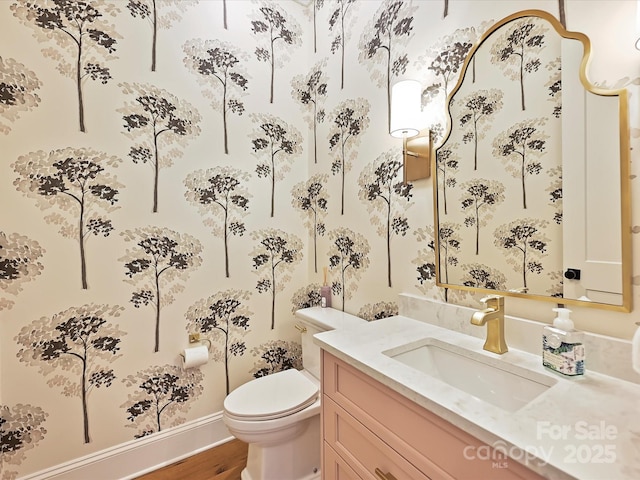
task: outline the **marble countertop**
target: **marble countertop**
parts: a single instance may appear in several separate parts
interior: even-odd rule
[[[484,340],[403,316],[395,316],[317,334],[314,341],[320,347],[413,401],[545,477],[553,480],[570,478],[602,480],[640,479],[640,385],[594,372],[586,372],[585,376],[570,378],[548,371],[541,364],[541,356],[513,349],[501,356],[482,350]],[[427,338],[431,338],[465,348],[474,357],[500,363],[501,368],[508,371],[523,368],[547,377],[553,385],[526,405],[512,413],[468,394],[436,378],[404,364],[382,353]]]

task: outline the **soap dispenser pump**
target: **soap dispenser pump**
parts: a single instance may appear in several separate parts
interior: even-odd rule
[[[553,322],[553,326],[545,326],[543,329],[543,336],[542,340],[543,346],[543,365],[552,370],[567,376],[576,376],[584,374],[584,367],[585,351],[583,341],[583,333],[575,330],[573,321],[570,317],[571,310],[561,307],[552,309],[557,315]]]

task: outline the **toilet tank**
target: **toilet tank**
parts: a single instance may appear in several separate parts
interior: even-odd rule
[[[355,316],[332,308],[312,307],[301,309],[295,312],[297,324],[307,329],[301,334],[302,354],[303,368],[309,372],[318,379],[320,379],[320,347],[314,343],[313,335],[323,332],[336,329],[347,328],[366,323],[364,319]]]

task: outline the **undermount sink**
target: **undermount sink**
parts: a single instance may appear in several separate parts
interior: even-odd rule
[[[487,357],[458,346],[432,338],[428,338],[423,340],[390,350],[383,353],[391,358],[440,380],[476,398],[508,411],[513,412],[526,405],[556,383],[556,380],[548,376],[517,366],[509,364],[507,371],[500,360]]]

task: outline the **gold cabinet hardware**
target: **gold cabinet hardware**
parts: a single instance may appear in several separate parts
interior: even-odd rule
[[[294,325],[294,326],[299,332],[303,334],[307,332],[307,328],[303,326],[301,326],[297,324]]]
[[[386,474],[381,470],[379,468],[375,468],[375,473],[380,480],[397,480],[395,476],[394,476],[390,473],[386,473]]]

